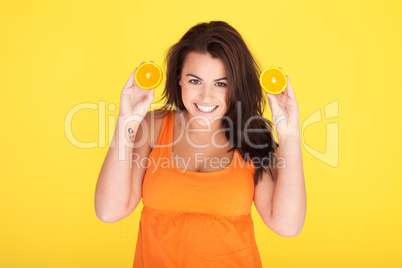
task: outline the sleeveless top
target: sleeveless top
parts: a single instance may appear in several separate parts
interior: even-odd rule
[[[142,208],[133,267],[238,267],[262,267],[260,256],[255,240],[253,222],[251,215],[251,209],[254,193],[254,179],[255,168],[252,162],[244,162],[239,151],[235,150],[230,165],[222,170],[204,173],[191,171],[180,168],[174,164],[172,157],[172,148],[174,117],[175,112],[170,112],[163,120],[158,141],[148,157],[147,169],[144,177],[142,189]]]

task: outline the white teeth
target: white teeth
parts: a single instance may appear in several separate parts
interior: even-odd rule
[[[210,112],[216,108],[218,106],[204,106],[196,104],[196,105],[198,108],[200,110],[204,112]]]

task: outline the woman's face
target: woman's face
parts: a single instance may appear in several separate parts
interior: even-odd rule
[[[201,125],[208,125],[221,118],[226,112],[227,106],[226,102],[228,93],[227,82],[228,82],[225,68],[223,63],[219,58],[214,58],[208,53],[190,52],[185,59],[179,83],[181,85],[182,93],[182,100],[188,112],[189,119],[197,115],[197,123]]]

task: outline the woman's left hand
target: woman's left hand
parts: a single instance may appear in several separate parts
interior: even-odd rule
[[[300,135],[300,131],[299,116],[298,106],[293,89],[290,82],[288,75],[287,77],[288,83],[286,89],[282,93],[278,94],[273,94],[265,93],[268,99],[269,105],[271,109],[272,115],[272,121],[277,132],[278,136],[287,135]]]

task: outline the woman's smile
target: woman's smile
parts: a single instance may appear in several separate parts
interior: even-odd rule
[[[212,105],[214,106],[208,105],[203,105],[196,103],[194,103],[194,104],[198,111],[199,111],[203,114],[211,114],[220,106],[216,105]]]

